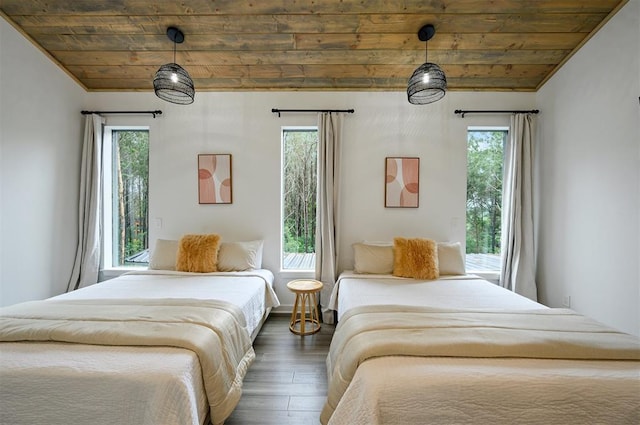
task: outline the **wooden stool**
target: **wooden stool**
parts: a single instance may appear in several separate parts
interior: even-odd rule
[[[318,305],[318,295],[323,286],[322,282],[311,279],[300,279],[287,282],[287,288],[296,294],[295,300],[289,326],[290,330],[295,334],[303,336],[315,333],[320,330],[320,323],[317,305]]]

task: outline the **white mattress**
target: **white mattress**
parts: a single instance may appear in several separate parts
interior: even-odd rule
[[[1,343],[0,350],[2,365],[0,372],[0,424],[25,424],[44,423],[51,425],[114,424],[158,425],[202,425],[208,417],[208,407],[199,360],[193,351],[167,347],[123,347],[52,343]],[[149,271],[132,273],[53,298],[60,299],[141,298],[191,298],[225,300],[240,307],[246,318],[249,335],[258,325],[266,308],[279,306],[279,302],[272,287],[273,275],[268,269],[249,272],[195,274],[179,272]]]
[[[332,425],[402,425],[411,423],[446,424],[541,424],[546,423],[581,424],[589,423],[637,425],[640,421],[640,363],[632,361],[605,361],[494,358],[450,358],[392,356],[369,359],[360,364],[328,423]],[[546,307],[475,276],[448,276],[435,281],[423,281],[393,277],[389,275],[363,275],[347,271],[341,275],[331,297],[330,308],[337,310],[339,319],[351,308],[367,305],[392,305],[423,306],[450,309],[491,309],[528,310]]]
[[[212,299],[226,301],[238,306],[243,312],[247,323],[247,329],[250,336],[259,325],[266,308],[279,307],[279,301],[273,289],[273,272],[264,269],[242,272],[191,273],[174,271],[152,270],[130,272],[119,277],[55,297],[53,299],[97,299],[110,298],[114,299],[125,298],[191,298],[208,300]]]
[[[329,308],[338,311],[338,321],[347,310],[358,306],[369,305],[411,305],[457,309],[488,309],[505,308],[526,310],[547,307],[543,305],[516,294],[474,275],[450,276],[444,276],[437,280],[420,280],[396,277],[389,275],[358,274],[350,271],[345,271],[340,276],[330,299]]]

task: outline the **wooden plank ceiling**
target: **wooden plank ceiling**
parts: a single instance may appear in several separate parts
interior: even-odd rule
[[[160,65],[173,61],[173,44],[166,36],[166,27],[177,26],[185,33],[185,42],[177,46],[176,61],[191,74],[197,91],[260,90],[382,90],[403,91],[413,70],[425,61],[425,43],[418,39],[417,32],[426,22],[434,25],[437,33],[428,43],[428,61],[439,64],[445,72],[450,90],[534,91],[627,0],[295,0],[0,0],[2,16],[30,39],[89,91],[151,91],[153,75]]]

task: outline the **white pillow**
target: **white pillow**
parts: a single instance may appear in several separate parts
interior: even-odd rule
[[[393,245],[384,245],[376,243],[356,243],[352,245],[354,252],[354,270],[356,273],[371,274],[392,274],[394,263]]]
[[[256,240],[247,242],[222,242],[218,254],[218,263],[217,267],[219,271],[242,271],[262,268],[262,258],[263,240]]]
[[[438,254],[439,275],[465,275],[465,264],[462,252],[462,248],[459,242],[437,242]]]
[[[176,262],[179,245],[179,241],[174,240],[156,239],[155,246],[151,256],[148,268],[152,270],[176,270]]]

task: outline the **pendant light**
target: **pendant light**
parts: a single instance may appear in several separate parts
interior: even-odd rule
[[[407,93],[409,102],[416,105],[428,104],[441,99],[445,95],[447,87],[446,76],[440,67],[436,64],[427,62],[427,54],[428,52],[427,41],[432,38],[435,33],[434,25],[428,24],[422,27],[418,32],[418,36],[421,41],[425,41],[425,63],[419,66],[414,72],[408,82]]]
[[[175,62],[176,52],[176,45],[184,41],[184,34],[178,28],[172,27],[167,28],[167,36],[174,44],[174,58],[173,63],[169,63],[161,66],[156,73],[153,82],[155,94],[160,98],[166,101],[177,104],[190,104],[194,102],[195,91],[193,82],[187,71]]]

